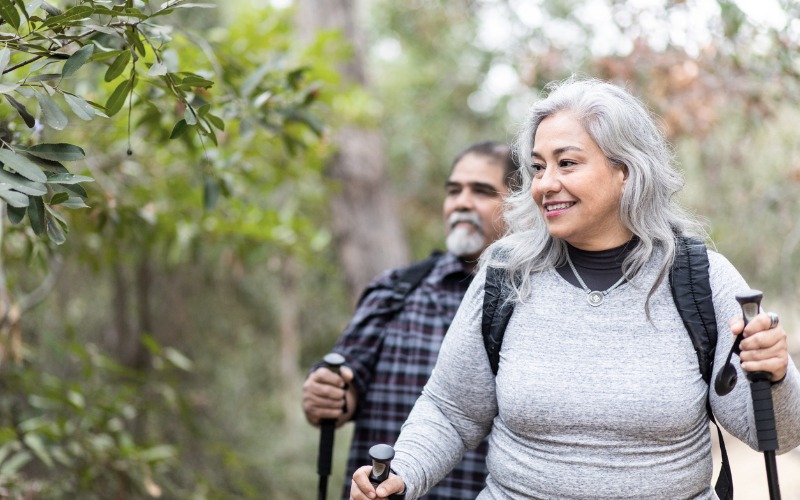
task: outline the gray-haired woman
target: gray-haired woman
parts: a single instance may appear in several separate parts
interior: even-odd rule
[[[695,351],[672,297],[667,277],[676,255],[676,236],[705,236],[702,226],[674,202],[683,180],[673,167],[671,150],[645,107],[624,89],[598,80],[572,79],[551,86],[547,97],[534,104],[517,141],[523,185],[508,201],[508,234],[484,255],[482,266],[465,297],[444,342],[435,369],[397,441],[393,475],[376,490],[369,484],[367,466],[354,473],[351,499],[376,499],[404,490],[408,499],[419,497],[457,462],[462,453],[489,435],[486,487],[478,498],[641,499],[713,499],[711,442],[706,404],[708,399],[717,419],[731,434],[755,448],[757,444],[750,392],[744,382],[723,398],[716,394],[701,377]],[[762,312],[745,327],[738,370],[770,372],[780,452],[800,445],[800,375],[788,355],[784,328]],[[750,287],[725,257],[709,249],[709,271],[718,331],[714,376],[744,327],[735,294]],[[486,266],[504,267],[515,308],[506,330],[497,375],[492,372],[480,331]]]

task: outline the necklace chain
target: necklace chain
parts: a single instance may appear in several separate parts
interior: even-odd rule
[[[622,284],[625,280],[624,274],[619,280],[610,287],[604,291],[594,291],[589,288],[579,274],[568,253],[567,252],[566,259],[574,275],[584,291],[587,293],[587,299],[589,304],[596,307],[603,303],[605,296]]]

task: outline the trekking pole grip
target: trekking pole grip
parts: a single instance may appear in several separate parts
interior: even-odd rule
[[[770,375],[769,372],[752,372],[747,375],[749,376],[751,393],[758,441],[759,451],[773,451],[778,449],[778,442],[777,433],[771,389]]]
[[[780,500],[781,498],[775,454],[779,446],[771,390],[770,372],[749,372],[748,377],[750,384],[758,444],[758,448],[764,455],[770,500]]]
[[[393,448],[386,444],[377,444],[370,448],[369,453],[373,467],[368,479],[375,488],[388,478],[391,471],[391,461],[394,457],[395,453]],[[388,500],[405,500],[405,492],[390,494]]]
[[[336,419],[322,419],[320,423],[320,438],[317,467],[318,474],[320,478],[318,496],[319,500],[324,500],[327,495],[327,476],[331,474],[334,439],[336,424]],[[338,374],[340,368],[345,362],[344,357],[337,353],[329,353],[322,359],[324,367]]]
[[[778,445],[777,433],[771,389],[770,373],[765,371],[747,372],[751,393],[759,452],[763,451],[765,463],[770,500],[781,500],[775,455]],[[757,290],[748,290],[737,295],[736,299],[742,308],[744,327],[761,312],[762,292]],[[743,331],[736,341],[740,341],[744,334]]]

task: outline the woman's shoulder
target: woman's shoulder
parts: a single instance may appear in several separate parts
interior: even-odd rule
[[[741,274],[727,257],[715,249],[708,249],[709,265],[709,274],[713,284],[725,283],[732,284],[732,282],[740,283],[743,279]]]

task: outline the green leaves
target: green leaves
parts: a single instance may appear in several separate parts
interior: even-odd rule
[[[62,70],[62,76],[66,78],[70,76],[86,63],[93,53],[95,45],[91,43],[82,47],[70,56],[68,60],[65,63]]]
[[[49,126],[56,130],[63,130],[69,122],[67,117],[55,101],[49,95],[36,91],[35,96],[41,110],[43,121]]]
[[[116,57],[107,70],[104,77],[106,82],[110,82],[112,81],[122,74],[131,58],[131,52],[127,50],[122,52]]]
[[[50,240],[57,244],[61,244],[66,241],[67,223],[60,214],[50,207],[57,205],[72,209],[88,207],[84,200],[88,194],[78,183],[94,181],[91,177],[71,174],[60,162],[80,160],[86,157],[83,149],[75,145],[64,143],[42,143],[30,147],[16,146],[17,152],[7,149],[0,149],[0,160],[6,169],[12,169],[13,173],[0,168],[0,198],[8,203],[8,219],[14,224],[19,223],[27,212],[31,227],[36,235],[47,234]],[[44,198],[48,193],[48,185],[52,188],[53,194],[48,205]]]
[[[47,160],[58,161],[74,161],[84,159],[85,154],[83,149],[75,145],[63,143],[41,143],[23,150],[33,155]]]
[[[106,108],[108,116],[113,116],[118,113],[124,104],[126,98],[132,89],[131,80],[127,79],[119,84],[113,92],[106,103]]]
[[[4,170],[0,170],[0,183],[4,183],[10,185],[12,189],[31,196],[40,196],[47,193],[47,189],[43,183],[28,180],[18,175],[8,172]]]
[[[92,14],[94,10],[91,6],[85,5],[79,5],[69,9],[62,14],[48,17],[42,24],[41,27],[48,27],[58,25],[72,25]]]
[[[0,149],[0,160],[5,166],[9,167],[22,176],[32,181],[41,182],[45,182],[47,178],[40,168],[28,159],[8,149]]]
[[[24,105],[19,102],[8,94],[3,94],[5,98],[11,106],[15,108],[25,123],[28,128],[33,128],[35,124],[35,120],[33,116],[28,112]]]
[[[63,96],[73,113],[81,119],[87,121],[92,120],[95,115],[99,112],[85,100],[79,96],[65,92]]]
[[[0,17],[7,23],[15,29],[13,30],[18,30],[20,26],[20,18],[19,13],[17,9],[12,0],[0,0]]]

